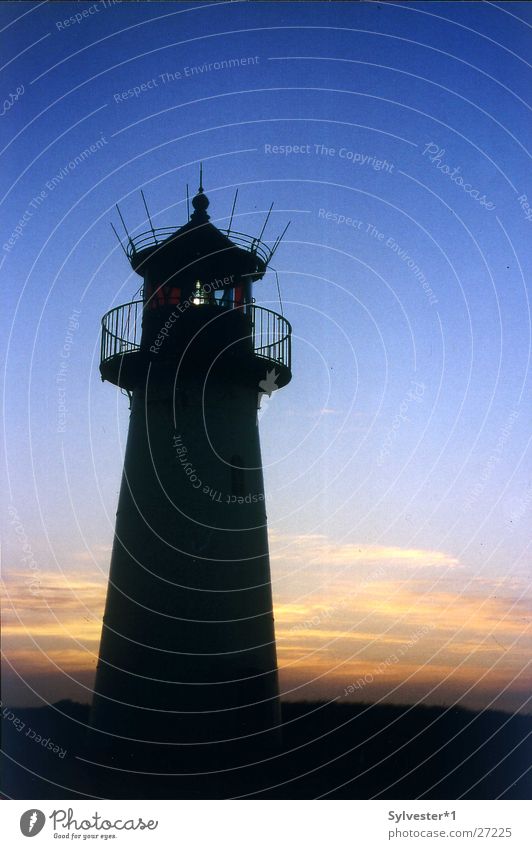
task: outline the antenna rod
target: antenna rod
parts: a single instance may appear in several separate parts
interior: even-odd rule
[[[154,229],[152,220],[150,215],[146,201],[143,190],[141,188],[141,193],[145,208],[147,215],[151,228],[153,236],[155,237],[155,231]]]
[[[274,204],[272,203],[268,212],[261,231],[256,241],[260,241],[260,239],[261,239],[269,219]]]
[[[281,315],[284,317],[283,303],[282,302],[280,286],[278,274],[276,270],[273,269],[276,277],[277,288],[279,300],[281,311]]]
[[[123,245],[119,236],[114,226],[111,221],[111,226],[116,237],[124,253],[128,259],[129,261],[129,258],[126,250]]]
[[[127,236],[129,241],[131,242],[131,238],[130,237],[126,226],[122,215],[118,206],[118,204],[115,204],[117,210],[121,221],[125,231],[126,235]]]
[[[186,187],[186,191],[187,211],[187,216],[190,221],[190,211],[189,192],[189,187],[187,182]]]
[[[289,221],[283,231],[281,235],[277,238],[270,253],[269,260],[267,261],[270,261],[277,249],[287,231],[289,226],[290,226],[291,221]]]
[[[238,189],[237,187],[235,194],[232,208],[230,218],[229,224],[227,230],[228,234],[230,231],[232,222],[235,209],[237,200],[238,193]]]
[[[203,166],[201,161],[200,163],[200,179],[199,190],[198,188],[199,193],[203,193]]]

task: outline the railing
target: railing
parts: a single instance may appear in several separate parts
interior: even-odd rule
[[[291,325],[286,319],[274,311],[252,304],[247,304],[243,309],[250,318],[252,339],[255,355],[289,369],[291,368]],[[143,301],[137,300],[114,308],[102,317],[101,364],[116,357],[140,350],[142,327]],[[227,308],[224,301],[211,301],[208,306],[218,306]],[[194,307],[200,310],[203,305],[199,304]]]
[[[101,354],[101,364],[114,357],[139,350],[142,328],[143,300],[138,300],[115,307],[103,316],[102,321]]]
[[[178,228],[173,228],[157,228],[141,233],[134,237],[129,239],[127,247],[127,254],[129,259],[132,260],[136,254],[145,249],[158,246],[175,234]],[[237,231],[228,230],[223,232],[236,245],[243,248],[256,255],[267,265],[271,256],[271,250],[260,240],[241,233]],[[181,236],[176,236],[177,240]]]
[[[255,355],[274,362],[291,369],[291,325],[284,317],[273,311],[256,305],[247,305],[251,319],[253,344]]]

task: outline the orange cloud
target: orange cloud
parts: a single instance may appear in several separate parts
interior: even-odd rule
[[[275,571],[281,566],[302,573],[303,593],[281,579],[274,584],[276,633],[282,690],[289,698],[351,698],[361,700],[422,698],[440,702],[461,697],[469,688],[477,700],[492,698],[509,684],[508,704],[516,704],[526,690],[526,670],[530,655],[531,605],[522,582],[474,576],[452,553],[392,545],[334,544],[323,535],[284,535],[271,533],[272,564]],[[4,611],[4,642],[7,655],[22,675],[43,675],[51,670],[86,681],[96,664],[107,579],[102,572],[81,567],[67,576],[50,570],[38,573],[38,585],[29,586],[27,573],[11,572],[6,580]],[[363,687],[353,685],[363,678]]]
[[[330,566],[349,566],[354,564],[393,563],[402,563],[412,567],[455,567],[459,565],[458,559],[448,553],[432,550],[373,544],[333,543],[323,534],[303,534],[299,535],[281,534],[274,531],[270,533],[271,557],[272,562],[289,563],[293,562],[314,563]]]

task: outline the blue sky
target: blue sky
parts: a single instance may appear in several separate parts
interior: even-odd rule
[[[6,362],[4,422],[7,450],[6,568],[12,664],[44,699],[71,693],[86,699],[97,641],[128,419],[127,400],[98,378],[99,320],[110,307],[132,299],[141,281],[128,266],[109,227],[118,201],[132,233],[147,227],[139,189],[143,188],[156,226],[180,225],[186,220],[185,183],[196,189],[199,161],[203,161],[212,220],[226,226],[235,188],[240,192],[234,227],[256,235],[272,200],[276,203],[264,238],[273,241],[290,218],[292,223],[273,263],[280,276],[284,312],[294,327],[293,382],[269,401],[261,420],[280,654],[285,692],[336,697],[360,671],[386,658],[389,633],[401,644],[410,634],[403,621],[438,622],[364,696],[485,705],[506,687],[498,706],[519,710],[528,694],[526,631],[530,626],[530,518],[532,507],[530,432],[530,303],[532,181],[530,175],[530,7],[524,4],[370,3],[121,3],[101,4],[1,4],[4,68],[2,266],[5,281],[2,320]],[[49,592],[36,601],[24,589],[27,570],[12,507]],[[58,371],[69,332],[65,432],[58,432]],[[274,274],[269,274],[254,292],[260,304],[279,310]],[[355,594],[325,625],[316,608],[334,606],[339,591]],[[73,169],[68,163],[100,139],[100,147]],[[7,671],[15,699],[31,698]],[[358,635],[356,660],[345,645],[347,634]],[[374,613],[384,598],[389,606],[388,620]],[[486,657],[495,670],[479,684]],[[466,656],[465,671],[455,678],[456,659]]]

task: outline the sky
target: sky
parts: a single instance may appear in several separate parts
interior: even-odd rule
[[[201,160],[212,222],[227,227],[235,188],[240,189],[234,229],[257,235],[272,200],[275,206],[263,238],[270,243],[292,221],[272,264],[279,277],[283,312],[293,326],[293,381],[267,401],[260,419],[282,698],[425,703],[530,712],[530,526],[532,515],[530,312],[532,189],[530,161],[531,6],[518,3],[100,3],[0,3],[4,99],[1,118],[3,308],[0,315],[4,361],[3,610],[4,702],[18,705],[91,698],[128,420],[128,399],[98,376],[100,318],[108,309],[133,299],[140,285],[112,233],[118,201],[131,234],[147,229],[140,189],[146,196],[155,226],[176,227],[186,221],[186,183],[195,191]],[[258,304],[281,311],[274,270],[254,289]]]

